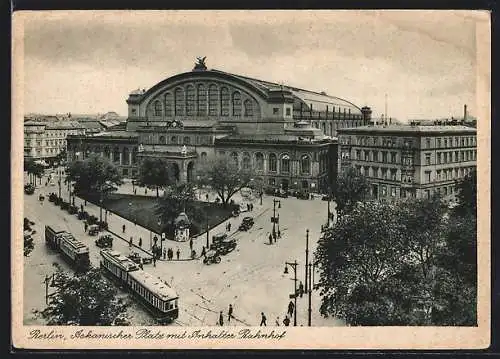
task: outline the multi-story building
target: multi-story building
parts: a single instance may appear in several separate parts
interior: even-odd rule
[[[375,198],[384,199],[412,197],[427,198],[437,193],[446,198],[450,199],[454,197],[456,181],[464,177],[476,167],[476,129],[460,125],[377,125],[339,130],[339,167],[352,166],[369,179],[371,186],[370,193]]]
[[[24,122],[24,159],[50,160],[54,159],[57,155],[66,150],[66,139],[68,135],[75,135],[84,133],[84,127],[76,121],[52,121],[44,122],[31,120]]]
[[[339,128],[360,126],[368,123],[372,111],[367,107],[360,108],[345,100],[325,94],[215,70],[209,70],[200,61],[191,72],[177,74],[162,81],[147,90],[138,90],[131,93],[127,99],[128,117],[124,130],[107,131],[91,136],[69,136],[68,159],[83,158],[93,152],[109,158],[118,165],[124,177],[135,177],[142,160],[149,157],[160,157],[166,161],[179,181],[189,181],[196,177],[197,163],[219,155],[229,155],[240,167],[253,169],[256,178],[270,185],[284,188],[296,187],[316,192],[326,190],[337,169],[337,141],[333,137]]]

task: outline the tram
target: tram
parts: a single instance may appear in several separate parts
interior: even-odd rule
[[[108,249],[104,249],[100,251],[101,259],[100,266],[107,273],[137,296],[150,312],[157,321],[161,323],[168,323],[178,318],[179,311],[178,308],[178,296],[175,290],[171,286],[141,269],[140,270],[138,265],[130,259],[116,251]]]
[[[72,234],[66,231],[57,231],[49,226],[45,226],[45,241],[47,246],[52,249],[59,251],[67,261],[68,261],[75,267],[77,271],[87,271],[90,267],[89,248],[81,242],[76,239]]]

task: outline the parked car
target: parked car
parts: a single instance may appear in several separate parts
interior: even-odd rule
[[[211,250],[207,251],[203,260],[203,263],[208,265],[214,263],[219,263],[221,262],[221,258],[215,250]]]
[[[95,235],[97,235],[99,232],[99,226],[94,224],[88,227],[88,234],[92,236]]]
[[[142,259],[142,263],[144,264],[148,264],[152,263],[152,257],[141,257],[139,253],[135,252],[132,253],[127,256],[127,257],[137,264],[140,264]]]
[[[296,191],[295,194],[296,198],[301,199],[308,200],[310,197],[310,195],[308,191]]]
[[[244,217],[241,224],[240,225],[238,229],[241,231],[246,231],[250,229],[253,225],[254,223],[254,219],[251,217]]]
[[[100,236],[95,242],[96,246],[100,248],[112,248],[113,238],[111,235],[102,235],[104,236]]]
[[[210,247],[211,250],[215,250],[218,254],[223,255],[225,255],[231,252],[235,249],[237,244],[235,240],[231,238],[227,238],[222,241],[213,243]]]
[[[33,194],[35,192],[35,188],[32,184],[28,184],[24,186],[24,192],[29,195]]]

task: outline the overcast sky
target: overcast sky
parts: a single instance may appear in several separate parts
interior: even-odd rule
[[[404,121],[410,118],[436,118],[462,115],[464,103],[469,105],[470,113],[474,115],[476,96],[476,25],[479,13],[471,12],[399,12],[307,11],[253,12],[241,11],[203,12],[186,11],[140,12],[132,11],[119,14],[107,12],[52,13],[29,15],[24,21],[24,112],[51,113],[101,113],[113,111],[127,115],[126,99],[130,91],[139,88],[149,88],[167,77],[192,70],[197,56],[207,56],[207,67],[270,81],[279,82],[344,98],[359,106],[370,105],[377,117],[384,112],[385,93],[388,98],[388,115]]]

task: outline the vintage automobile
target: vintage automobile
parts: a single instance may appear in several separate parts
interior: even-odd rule
[[[210,246],[210,250],[215,250],[218,254],[223,255],[227,254],[234,250],[236,247],[236,241],[233,239],[228,237],[226,233],[221,233],[213,237],[213,241],[211,245]]]
[[[91,236],[96,235],[99,233],[99,226],[95,224],[88,226],[88,234],[91,235]]]
[[[148,264],[152,263],[152,257],[141,257],[139,253],[137,252],[133,252],[127,256],[130,259],[134,262],[138,264],[142,263],[141,262],[141,259],[143,264]]]
[[[274,195],[274,196],[282,198],[287,198],[288,196],[288,195],[287,191],[286,191],[282,189],[276,189]]]
[[[101,235],[95,242],[96,246],[100,248],[112,248],[113,238],[111,235]]]
[[[296,191],[294,194],[296,198],[301,199],[307,200],[310,199],[310,195],[308,191]]]
[[[246,231],[250,229],[253,225],[254,223],[254,219],[251,217],[247,217],[249,216],[245,217],[244,217],[238,229],[241,231]]]
[[[217,264],[221,262],[221,258],[215,250],[210,250],[208,251],[207,251],[203,260],[203,263],[209,265],[213,263],[217,263]]]
[[[29,195],[33,194],[35,192],[35,188],[32,184],[28,184],[24,186],[24,192]]]

